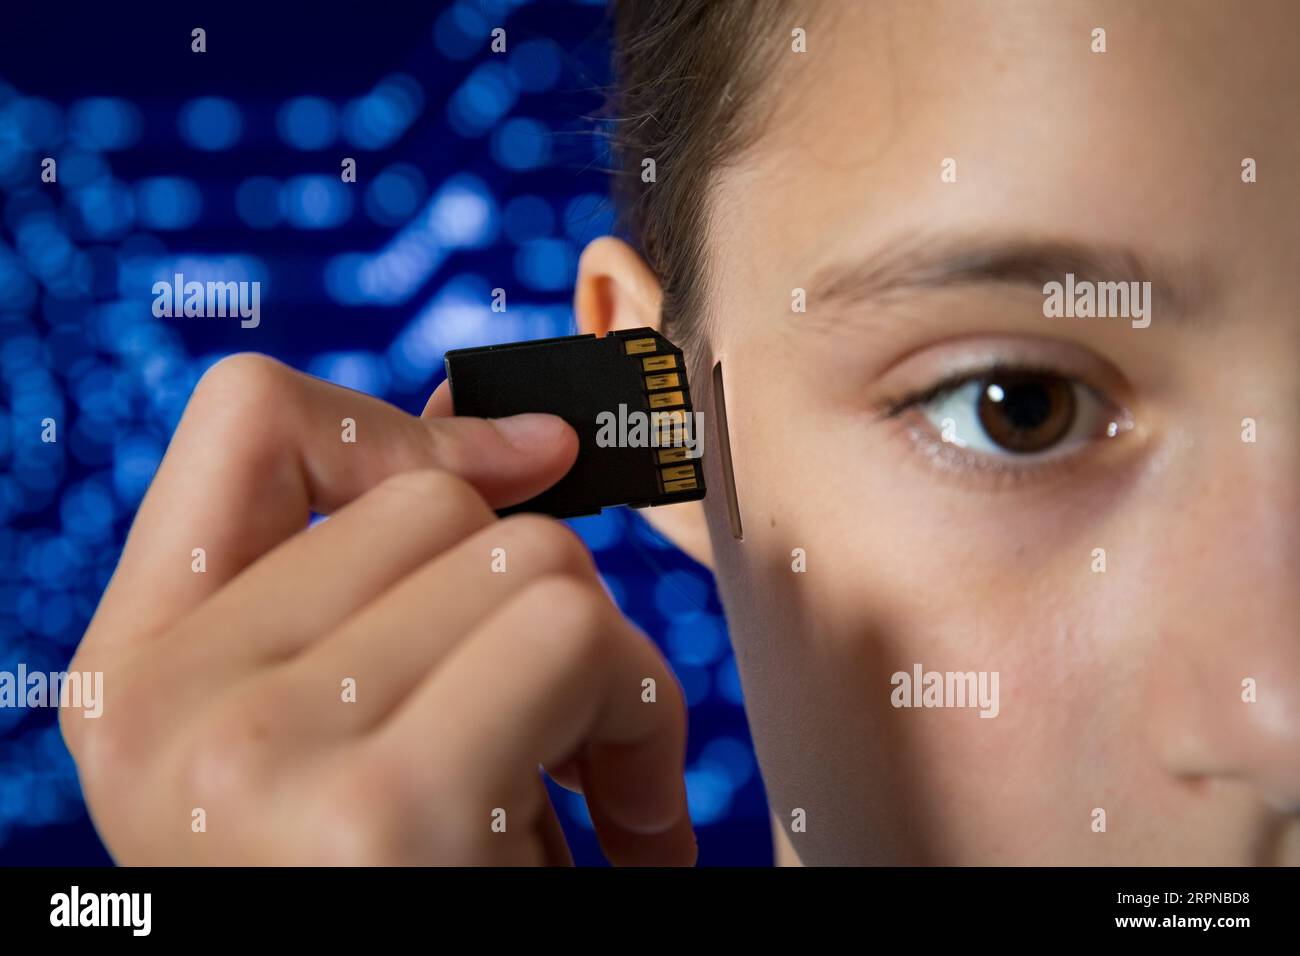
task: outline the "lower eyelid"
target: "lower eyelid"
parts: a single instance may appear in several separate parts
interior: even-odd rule
[[[969,488],[973,486],[987,490],[1005,490],[1039,482],[1050,484],[1063,480],[1086,466],[1098,450],[1097,445],[1111,445],[1106,439],[1084,441],[1064,452],[1002,458],[966,451],[950,442],[943,441],[920,409],[913,407],[885,421],[897,438],[907,446],[906,452],[931,472]]]
[[[1090,402],[1092,407],[1087,409],[1094,421],[1087,430],[1097,432],[1075,441],[1092,440],[1117,436],[1106,432],[1106,426],[1115,426],[1127,421],[1131,427],[1131,419],[1127,411],[1083,381],[1069,380],[1075,391],[1078,415],[1084,415],[1082,409]],[[1009,453],[1000,456],[974,451],[968,454],[998,458],[1010,464],[1018,462],[1028,466],[1049,458],[1063,456],[1065,452],[1050,449],[1036,455],[1030,455]],[[946,399],[960,397],[962,392],[978,380],[971,379],[926,402],[913,406],[934,428],[934,424],[930,417],[934,407]],[[1081,422],[1076,422],[1071,428],[1083,428]]]
[[[964,490],[1056,489],[1073,496],[1084,472],[1103,485],[1126,474],[1125,464],[1141,459],[1139,450],[1148,444],[1148,428],[1137,428],[1129,411],[1136,399],[1124,374],[1103,357],[1075,343],[1015,336],[953,340],[919,351],[882,376],[869,415],[898,444],[902,462]],[[974,450],[941,440],[931,402],[942,402],[969,383],[1000,373],[1037,373],[1069,381],[1088,396],[1095,419],[1063,438],[1058,446],[1034,454],[995,453],[978,441]],[[1112,440],[1104,435],[1111,420],[1119,424],[1119,434]],[[968,410],[957,418],[970,423]]]

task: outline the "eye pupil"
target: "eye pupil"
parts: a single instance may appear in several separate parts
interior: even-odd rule
[[[978,412],[981,425],[991,440],[1007,450],[1020,453],[1033,453],[1047,450],[1068,434],[1076,416],[1076,402],[1073,387],[1064,379],[1047,373],[1002,373],[983,380]]]
[[[1017,382],[1009,387],[993,382],[984,391],[989,401],[997,404],[1006,421],[1015,428],[1023,430],[1040,428],[1052,413],[1052,396],[1041,381]]]

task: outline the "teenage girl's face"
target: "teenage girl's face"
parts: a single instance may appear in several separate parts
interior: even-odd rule
[[[760,139],[718,176],[711,198],[708,352],[722,361],[744,541],[732,538],[714,454],[707,508],[715,557],[773,813],[787,831],[798,809],[807,829],[789,836],[805,863],[861,862],[1230,864],[1300,862],[1300,322],[1298,307],[1300,184],[1300,8],[1290,2],[925,3],[824,3],[807,21],[807,53],[788,52],[764,93],[775,107]],[[997,674],[996,717],[976,707],[895,707],[894,673],[924,671]],[[1045,317],[1045,281],[1091,282],[1151,282],[1126,317]]]

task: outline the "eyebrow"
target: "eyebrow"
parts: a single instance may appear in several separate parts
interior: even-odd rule
[[[1151,299],[1160,306],[1161,318],[1188,318],[1203,309],[1212,292],[1209,269],[1190,263],[1150,263],[1130,248],[1051,239],[916,235],[890,243],[885,253],[857,262],[834,264],[818,271],[809,287],[809,301],[833,308],[859,306],[897,295],[978,284],[1017,286],[1041,294],[1046,282],[1063,282],[1067,273],[1073,274],[1076,286],[1082,282],[1151,282]]]

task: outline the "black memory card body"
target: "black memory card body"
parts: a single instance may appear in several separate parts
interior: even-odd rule
[[[578,433],[579,451],[574,466],[556,485],[532,499],[504,510],[500,514],[528,511],[566,518],[592,514],[622,503],[635,508],[702,499],[706,491],[702,466],[703,430],[693,409],[682,351],[653,329],[620,330],[601,337],[591,334],[454,350],[446,353],[445,362],[455,414],[493,419],[532,411],[561,416]]]

